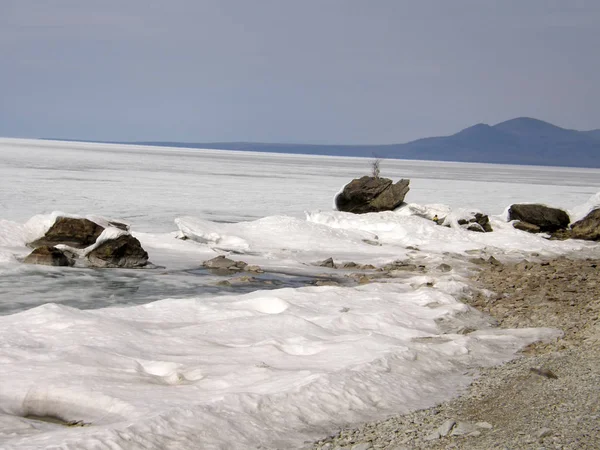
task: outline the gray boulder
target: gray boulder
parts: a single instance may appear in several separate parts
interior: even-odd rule
[[[101,268],[140,268],[148,265],[148,254],[142,247],[139,241],[134,237],[128,234],[123,234],[114,239],[109,239],[103,242],[87,254],[86,258],[90,266]]]
[[[509,221],[516,220],[537,226],[541,232],[552,232],[567,228],[570,222],[570,218],[566,212],[558,208],[554,208],[539,204],[513,204],[509,209]]]
[[[336,196],[335,201],[336,208],[340,211],[349,212],[359,214],[374,212],[388,211],[393,210],[402,204],[405,196],[409,190],[409,186],[410,180],[402,179],[394,184],[391,179],[376,177],[364,176],[359,179],[355,179],[345,186],[341,193]]]
[[[33,264],[53,266],[68,266],[72,265],[72,261],[60,250],[54,247],[48,246],[42,246],[35,249],[25,258],[23,262],[29,264]]]
[[[28,244],[29,247],[35,248],[43,246],[52,246],[62,244],[79,249],[87,247],[95,243],[99,235],[104,231],[105,228],[85,218],[72,218],[59,216],[44,236]]]
[[[589,213],[585,218],[576,222],[571,225],[572,232],[571,237],[576,239],[580,239],[596,241],[600,241],[600,209],[595,209]]]

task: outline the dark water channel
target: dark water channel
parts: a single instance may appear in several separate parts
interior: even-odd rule
[[[194,268],[185,270],[149,269],[138,270],[118,269],[58,268],[42,266],[27,266],[23,265],[0,275],[0,315],[6,315],[15,313],[48,303],[55,303],[82,309],[94,309],[114,306],[137,305],[167,298],[180,298],[197,296],[243,294],[259,290],[268,290],[288,287],[295,288],[314,284],[320,278],[288,273],[268,272],[256,274],[243,272],[231,273],[220,273],[202,268]]]

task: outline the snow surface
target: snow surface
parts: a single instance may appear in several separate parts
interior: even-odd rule
[[[469,258],[494,256],[501,260],[568,254],[599,256],[595,244],[581,241],[551,241],[513,229],[503,214],[513,202],[539,202],[566,208],[575,220],[600,203],[600,171],[592,170],[405,161],[382,161],[383,176],[412,179],[407,205],[394,212],[356,216],[331,210],[332,197],[346,181],[369,171],[367,159],[170,149],[6,139],[0,141],[0,376],[0,448],[171,448],[294,448],[344,425],[428,406],[455,394],[469,383],[477,367],[509,360],[520,348],[536,340],[557,338],[556,329],[498,330],[490,327],[489,320],[459,301],[468,291]],[[51,225],[59,210],[107,225],[109,218],[127,222],[159,269],[142,270],[63,268],[23,265],[18,261],[30,251],[25,245]],[[304,279],[325,274],[340,277],[351,272],[317,267],[312,263],[330,257],[337,261],[382,265],[398,260],[428,267],[425,273],[406,272],[384,282],[358,286],[296,287]],[[263,267],[269,276],[293,286],[281,289],[218,287],[222,277],[200,269],[202,262],[221,254]],[[458,218],[478,210],[490,214],[493,233],[470,233],[457,225],[442,227],[430,220],[435,215]],[[81,420],[90,426],[72,427],[36,420],[30,416],[52,416],[66,421]],[[109,227],[101,238],[112,238],[123,231]],[[446,273],[436,268],[442,262],[450,262],[452,270]],[[462,327],[478,328],[473,334],[457,333]]]

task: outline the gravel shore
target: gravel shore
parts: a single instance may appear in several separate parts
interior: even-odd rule
[[[553,343],[538,343],[527,347],[517,359],[498,367],[481,369],[476,380],[462,396],[432,408],[363,425],[354,429],[345,429],[314,444],[311,448],[324,450],[413,449],[600,449],[600,260],[577,260],[561,258],[549,261],[502,264],[493,259],[481,265],[481,269],[474,277],[475,286],[480,289],[464,302],[497,319],[501,328],[548,327],[561,329],[565,335]]]

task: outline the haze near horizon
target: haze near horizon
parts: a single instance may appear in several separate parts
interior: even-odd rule
[[[401,143],[424,137],[449,135],[477,123],[495,124],[515,117],[530,116],[570,129],[589,130],[600,127],[600,87],[594,81],[600,67],[595,48],[600,39],[600,3],[551,3],[537,0],[526,2],[427,1],[418,3],[384,0],[376,2],[340,1],[316,2],[175,1],[169,3],[134,0],[128,2],[59,0],[46,4],[25,0],[0,0],[0,56],[4,62],[0,77],[0,137],[56,137],[85,140],[210,142],[235,141],[353,144]]]

